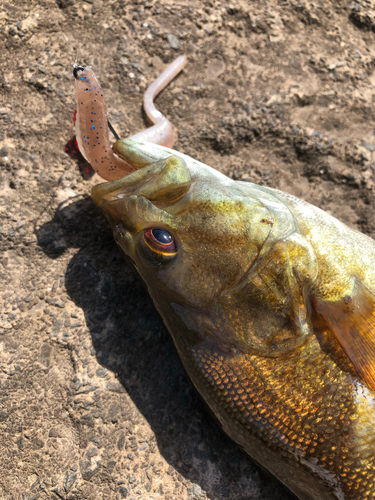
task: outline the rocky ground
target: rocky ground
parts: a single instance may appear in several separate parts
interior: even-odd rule
[[[171,119],[180,134],[176,148],[233,177],[285,190],[317,205],[352,226],[374,237],[375,229],[375,71],[375,8],[373,0],[240,0],[236,2],[149,0],[20,0],[1,3],[0,12],[0,170],[1,255],[0,266],[0,499],[71,499],[134,499],[288,500],[292,496],[262,472],[227,439],[206,410],[180,366],[171,343],[144,292],[121,259],[107,224],[90,199],[90,187],[100,179],[84,180],[74,160],[67,156],[63,148],[73,134],[72,116],[76,105],[72,69],[75,62],[92,65],[102,81],[112,122],[123,137],[146,126],[141,107],[143,91],[164,66],[181,53],[188,55],[188,67],[158,99],[156,104]]]

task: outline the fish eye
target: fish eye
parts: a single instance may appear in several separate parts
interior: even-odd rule
[[[164,264],[172,260],[177,254],[177,249],[175,241],[170,232],[163,228],[151,228],[144,231],[141,238],[141,245],[146,256],[159,265]]]

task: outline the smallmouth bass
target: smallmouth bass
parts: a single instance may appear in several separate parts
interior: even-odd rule
[[[118,140],[108,154],[123,161],[130,174],[92,188],[92,197],[110,223],[117,243],[144,283],[173,340],[183,364],[192,381],[219,420],[225,432],[259,463],[270,471],[302,500],[367,500],[375,497],[375,241],[351,229],[314,206],[280,191],[230,179],[211,168],[171,149],[138,140]],[[104,127],[105,113],[94,125]],[[108,168],[113,179],[116,167],[113,162]]]

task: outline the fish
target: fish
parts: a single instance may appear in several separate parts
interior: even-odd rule
[[[92,198],[109,222],[115,239],[125,258],[144,284],[172,339],[186,372],[224,430],[252,459],[270,472],[301,500],[368,500],[375,497],[375,242],[369,237],[352,229],[318,208],[290,194],[248,182],[230,179],[219,171],[165,145],[151,142],[141,136],[117,140],[109,151],[108,130],[104,154],[120,160],[119,164],[103,159],[99,174],[109,177],[109,181],[93,186]],[[77,133],[89,137],[83,151],[90,160],[94,148],[88,128],[77,120]],[[93,119],[95,129],[106,126],[106,112]],[[91,76],[84,81],[84,90],[92,87]],[[91,108],[87,103],[79,112],[81,117]],[[78,90],[78,108],[82,97]]]

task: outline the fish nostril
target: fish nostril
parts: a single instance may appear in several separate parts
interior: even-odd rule
[[[123,222],[118,222],[120,223],[116,223],[115,228],[118,235],[122,236],[126,233],[129,232],[127,228]]]

